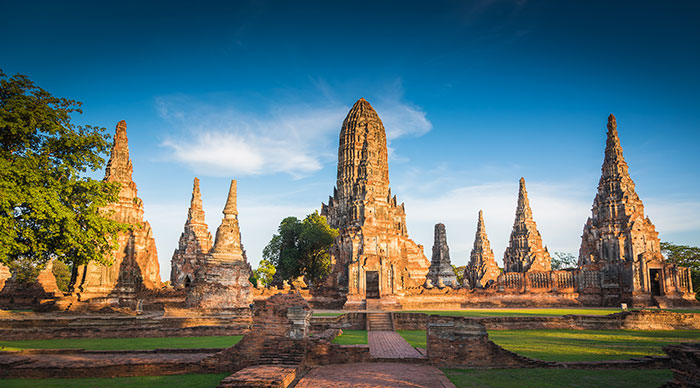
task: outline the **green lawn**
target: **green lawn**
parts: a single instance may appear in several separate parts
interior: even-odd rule
[[[325,316],[329,316],[333,317],[338,316],[345,314],[344,312],[322,312],[318,313],[314,312],[313,315],[314,316],[319,316],[323,317]]]
[[[625,330],[491,330],[488,335],[491,340],[509,350],[525,356],[550,361],[584,361],[626,359],[650,355],[663,355],[662,346],[675,343],[700,341],[700,331],[694,330],[656,331]],[[425,331],[417,331],[399,330],[398,333],[410,344],[415,347],[426,348],[426,336]]]
[[[525,356],[551,361],[577,361],[623,359],[648,355],[663,355],[662,346],[675,343],[700,341],[700,331],[692,330],[646,331],[636,330],[493,330],[488,332],[490,339],[507,349]]]
[[[429,310],[421,311],[404,311],[407,312],[414,312],[447,316],[485,317],[518,316],[551,316],[574,315],[606,315],[623,311],[618,308],[536,308],[518,309],[514,308],[512,309],[473,309],[450,311],[433,311]]]
[[[0,351],[31,349],[75,349],[98,350],[149,350],[159,348],[224,348],[229,347],[241,340],[242,336],[206,336],[202,337],[176,337],[122,338],[77,338],[36,340],[0,341]]]
[[[344,345],[366,344],[368,343],[366,330],[343,330],[343,333],[332,341],[334,343]]]
[[[515,387],[522,388],[571,388],[598,387],[635,388],[658,387],[672,378],[672,373],[668,370],[578,370],[556,369],[459,369],[443,369],[448,378],[459,388],[511,388]]]
[[[426,331],[422,330],[396,330],[412,347],[426,348]]]
[[[8,379],[0,380],[0,385],[4,388],[33,388],[37,387],[48,388],[63,388],[67,387],[76,388],[121,388],[125,387],[132,388],[206,388],[208,387],[215,388],[223,378],[229,375],[229,373],[222,374],[196,374],[161,376],[123,377],[111,378],[88,378],[66,379]]]

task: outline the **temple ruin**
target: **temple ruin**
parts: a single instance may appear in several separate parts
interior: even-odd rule
[[[133,297],[133,294],[143,290],[153,290],[161,287],[160,271],[156,246],[149,222],[144,220],[143,201],[138,197],[136,185],[132,178],[133,166],[129,153],[126,122],[122,120],[117,124],[114,142],[106,169],[104,180],[110,182],[117,182],[121,185],[118,201],[101,209],[110,218],[133,226],[131,230],[118,233],[118,248],[112,252],[113,261],[111,265],[104,265],[93,262],[74,268],[71,287],[80,301],[100,298],[103,302],[116,303]]]
[[[524,178],[521,177],[519,183],[519,190],[515,220],[513,226],[509,241],[509,245],[506,249],[504,256],[504,266],[505,272],[551,271],[551,258],[546,247],[543,247],[542,237],[537,229],[530,206]]]
[[[187,307],[209,310],[230,310],[247,308],[252,301],[251,291],[252,286],[249,281],[251,269],[241,243],[241,235],[238,221],[237,198],[237,181],[232,179],[226,204],[223,211],[224,216],[217,230],[214,245],[210,252],[204,256],[196,270],[194,282],[188,292],[185,303]]]
[[[190,286],[194,280],[201,259],[203,255],[209,253],[213,245],[213,239],[206,223],[200,191],[199,179],[194,177],[194,182],[190,206],[187,219],[184,226],[184,230],[179,239],[178,247],[175,251],[171,260],[171,285],[175,288],[186,288]]]
[[[457,278],[451,263],[447,241],[445,225],[441,223],[435,225],[434,238],[434,244],[432,250],[431,264],[427,276],[427,280],[433,285],[440,287],[450,286],[457,287]]]
[[[339,293],[339,297],[345,299],[344,307],[350,309],[367,307],[367,301],[386,304],[394,303],[393,297],[406,287],[421,286],[424,282],[430,264],[423,252],[423,248],[408,237],[404,203],[399,204],[389,187],[389,177],[386,135],[383,124],[377,113],[365,99],[361,98],[354,105],[343,122],[339,138],[337,182],[327,205],[323,204],[321,213],[326,217],[330,226],[339,229],[339,235],[330,251],[334,268],[325,285]]]
[[[623,152],[618,134],[615,116],[611,114],[608,119],[605,158],[601,169],[602,173],[592,208],[592,214],[584,226],[581,247],[579,253],[579,268],[590,271],[598,271],[602,274],[596,285],[603,288],[607,296],[618,295],[637,304],[649,304],[652,297],[657,304],[663,304],[667,298],[682,298],[692,291],[690,273],[690,269],[679,267],[672,263],[667,263],[661,253],[659,235],[650,219],[644,215],[644,206],[636,191],[623,156]]]
[[[465,268],[463,277],[465,286],[472,288],[484,288],[492,285],[496,282],[501,271],[495,260],[495,256],[491,248],[486,231],[482,210],[479,210],[477,228],[473,248],[470,255],[470,259],[468,264]]]

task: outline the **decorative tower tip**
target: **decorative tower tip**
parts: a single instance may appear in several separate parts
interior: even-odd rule
[[[234,178],[231,183],[227,200],[223,213],[226,216],[238,216],[237,205],[237,182]]]

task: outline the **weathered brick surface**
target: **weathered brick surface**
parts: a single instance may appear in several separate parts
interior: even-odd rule
[[[217,349],[163,349],[148,351],[90,351],[71,349],[69,350],[49,350],[14,352],[0,352],[0,377],[9,378],[56,378],[105,377],[159,375],[191,373],[201,373],[205,371],[200,364],[201,360],[217,351]]]
[[[249,366],[262,364],[285,365],[300,365],[304,362],[309,336],[309,323],[311,316],[311,310],[307,302],[299,295],[293,293],[284,295],[275,295],[264,301],[259,302],[255,308],[252,328],[238,344],[202,361],[202,365],[211,370],[235,372]]]
[[[442,367],[511,367],[536,366],[546,366],[548,363],[526,358],[506,350],[489,340],[486,327],[467,318],[431,315],[428,322],[427,335],[427,357],[430,363]]]
[[[673,373],[673,380],[663,386],[669,388],[683,388],[700,387],[700,344],[689,344],[671,345],[666,346],[662,349],[671,357],[671,362],[670,366]]]

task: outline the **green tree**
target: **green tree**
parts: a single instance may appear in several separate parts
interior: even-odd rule
[[[453,263],[452,267],[457,279],[457,284],[461,285],[463,283],[463,279],[464,271],[466,266],[455,266]]]
[[[572,268],[576,268],[578,264],[578,260],[576,256],[570,253],[562,252],[554,252],[554,255],[551,260],[551,266],[552,270],[559,270]]]
[[[52,271],[56,279],[56,283],[59,289],[64,292],[68,292],[68,287],[70,283],[71,277],[71,270],[69,266],[63,262],[56,260],[53,265],[53,269]]]
[[[274,235],[263,251],[263,258],[271,263],[276,269],[276,278],[283,280],[291,280],[303,275],[312,283],[320,280],[330,273],[331,267],[329,250],[338,234],[338,230],[330,228],[324,217],[315,212],[306,217],[302,222],[295,217],[288,217],[283,219],[278,229],[278,233]]]
[[[257,269],[254,270],[251,276],[250,280],[252,284],[257,285],[258,279],[263,286],[267,286],[271,284],[276,271],[275,266],[268,260],[262,259],[259,264]]]
[[[695,296],[700,300],[700,247],[696,247],[683,245],[677,245],[670,242],[661,242],[661,251],[666,256],[667,260],[680,266],[690,268],[694,292],[699,293]]]
[[[81,113],[81,102],[53,96],[22,75],[9,77],[0,70],[0,261],[11,268],[32,267],[35,273],[53,258],[74,265],[83,264],[92,260],[107,264],[111,262],[110,252],[116,245],[116,234],[129,226],[108,219],[99,209],[118,199],[119,185],[84,177],[85,173],[102,168],[104,161],[103,154],[108,150],[110,138],[104,128],[74,125],[71,121],[71,114]]]

